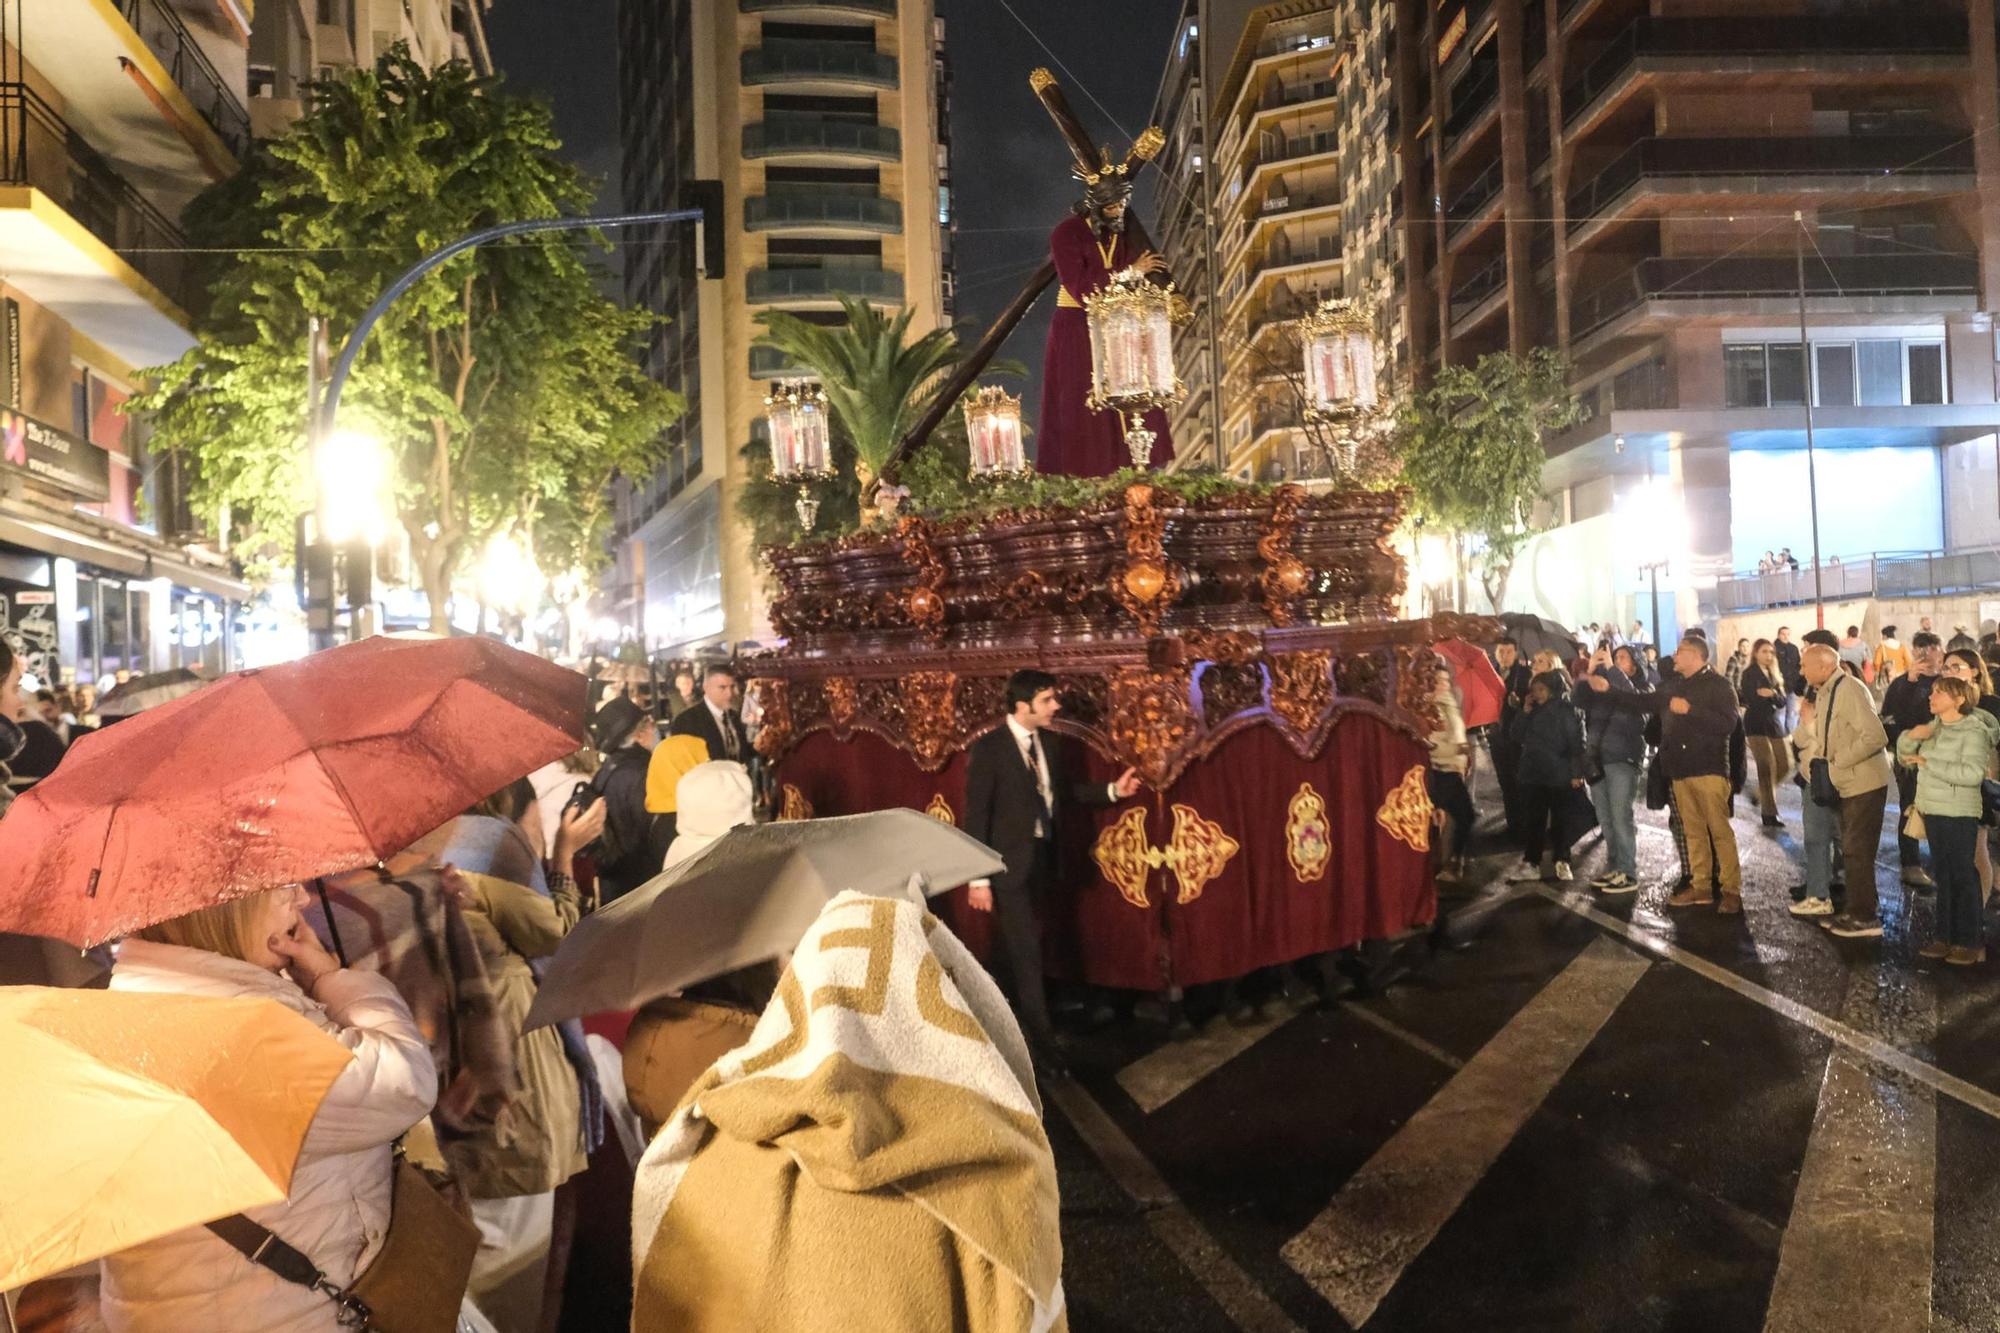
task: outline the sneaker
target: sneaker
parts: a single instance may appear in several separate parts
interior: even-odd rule
[[[1559,861],[1554,864],[1555,879],[1560,882],[1571,882],[1575,878],[1569,863]]]
[[[1828,899],[1807,896],[1793,904],[1789,910],[1794,916],[1831,916],[1834,912],[1833,903]]]
[[[1952,946],[1942,940],[1935,940],[1916,951],[1920,957],[1935,960],[1945,959],[1952,951]]]
[[[1689,887],[1668,898],[1665,904],[1671,908],[1678,908],[1713,904],[1714,895],[1708,890],[1699,890]]]
[[[1601,889],[1618,877],[1617,872],[1608,870],[1593,877],[1589,882],[1591,889]]]
[[[1935,884],[1931,876],[1920,866],[1907,866],[1902,869],[1901,876],[1901,881],[1904,885],[1916,888],[1934,888]]]
[[[1844,914],[1839,914],[1822,923],[1836,937],[1847,938],[1880,937],[1884,932],[1879,918],[1860,919]]]
[[[1622,872],[1615,872],[1603,878],[1595,885],[1599,890],[1607,894],[1626,894],[1635,893],[1639,886],[1636,880]]]
[[[1966,966],[1984,963],[1986,958],[1986,949],[1982,946],[1976,947],[1952,946],[1945,960],[1948,965]]]
[[[1541,882],[1544,877],[1539,866],[1530,866],[1524,864],[1512,872],[1508,877],[1509,883],[1520,883]]]

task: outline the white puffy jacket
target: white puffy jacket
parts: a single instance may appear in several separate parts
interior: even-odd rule
[[[394,1140],[429,1112],[437,1091],[436,1067],[402,997],[379,975],[344,969],[322,976],[310,997],[286,977],[216,953],[131,939],[121,946],[110,984],[116,990],[273,999],[330,1033],[356,1055],[328,1090],[306,1134],[286,1201],[248,1210],[247,1215],[305,1254],[335,1282],[346,1285],[376,1254],[389,1222]],[[199,1328],[226,1333],[335,1333],[335,1309],[325,1296],[279,1278],[197,1226],[141,1244],[102,1260],[102,1313],[112,1333],[185,1333]]]

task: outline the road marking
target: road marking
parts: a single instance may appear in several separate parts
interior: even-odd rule
[[[1873,1333],[1926,1333],[1931,1328],[1937,1149],[1935,1091],[1898,1073],[1880,1069],[1853,1051],[1837,1044],[1830,1052],[1818,1106],[1782,1245],[1765,1326],[1767,1333],[1821,1333],[1828,1329],[1866,1327]],[[1857,1027],[1874,1026],[1882,1014],[1900,1012],[1879,1003],[1880,969],[1869,968],[1850,975],[1842,1016]],[[1905,1029],[1889,1035],[1922,1041],[1935,1039],[1937,1017],[1935,992],[1926,978],[1898,980],[1908,990]]]
[[[1342,1006],[1340,1014],[1357,1018],[1422,1054],[1455,1071],[1464,1067],[1465,1061],[1390,1019],[1361,1004],[1350,1003]]]
[[[1421,1254],[1651,965],[1645,958],[1598,937],[1529,1002],[1351,1178],[1325,1210],[1281,1249],[1281,1257],[1355,1328],[1365,1324],[1411,1263]]]
[[[1155,1168],[1084,1088],[1070,1080],[1052,1080],[1041,1086],[1044,1097],[1060,1108],[1113,1180],[1144,1210],[1148,1226],[1238,1328],[1248,1333],[1300,1333],[1304,1332],[1206,1232]]]
[[[1940,1069],[1850,1025],[1746,979],[1721,966],[1589,905],[1574,903],[1540,885],[1536,891],[1562,909],[1589,920],[1662,959],[1674,962],[1775,1012],[1816,1031],[1865,1058],[1885,1066],[1993,1118],[2000,1119],[2000,1096]]]
[[[1115,1079],[1145,1114],[1151,1114],[1247,1050],[1293,1017],[1289,1012],[1282,1017],[1240,1025],[1219,1017],[1189,1039],[1167,1043],[1119,1070]]]

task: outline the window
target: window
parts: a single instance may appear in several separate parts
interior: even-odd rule
[[[1901,405],[1904,401],[1903,364],[1902,344],[1896,339],[1867,339],[1857,343],[1859,378],[1858,402],[1864,405]]]
[[[1855,349],[1853,344],[1819,344],[1814,346],[1816,402],[1822,406],[1852,406],[1855,402]]]
[[[1797,344],[1771,344],[1766,347],[1769,372],[1770,407],[1805,406],[1805,365],[1802,347]]]
[[[1767,406],[1768,390],[1765,350],[1762,344],[1725,345],[1724,352],[1725,390],[1725,406],[1733,408]]]
[[[1908,347],[1908,403],[1915,405],[1943,404],[1947,401],[1945,384],[1944,351],[1942,343],[1910,343]]]

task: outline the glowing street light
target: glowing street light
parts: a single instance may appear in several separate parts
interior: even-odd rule
[[[392,505],[388,454],[378,439],[364,432],[343,430],[324,440],[315,457],[317,483],[323,519],[322,539],[337,546],[359,541],[376,548],[387,538]]]
[[[497,609],[525,614],[539,602],[541,590],[541,574],[524,542],[514,532],[501,532],[494,535],[488,542],[482,555],[477,575],[483,603]]]

